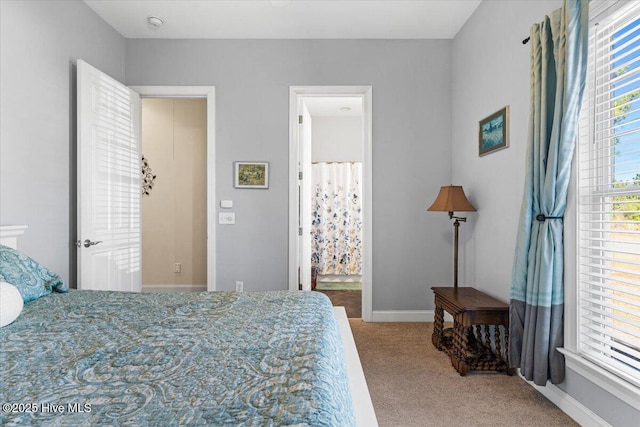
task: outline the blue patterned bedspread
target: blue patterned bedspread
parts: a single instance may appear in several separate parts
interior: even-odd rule
[[[0,403],[14,403],[9,412],[0,411],[0,423],[4,425],[128,425],[134,426],[223,425],[279,426],[283,425],[350,426],[355,424],[340,332],[328,297],[316,292],[213,293],[142,294],[90,291],[71,291],[66,294],[52,294],[29,303],[15,322],[0,329]]]

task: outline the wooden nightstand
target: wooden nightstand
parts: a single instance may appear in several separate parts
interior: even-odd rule
[[[508,343],[509,305],[471,287],[432,287],[435,298],[435,307],[434,326],[432,341],[435,347],[449,354],[453,367],[463,376],[471,370],[507,372],[511,376],[513,372],[508,365]],[[443,329],[444,317],[444,311],[450,313],[454,320],[454,327],[452,332]]]

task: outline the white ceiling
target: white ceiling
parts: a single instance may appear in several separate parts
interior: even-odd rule
[[[210,38],[233,39],[452,39],[482,1],[480,0],[316,0],[85,0],[86,4],[126,38],[172,38],[179,39]],[[153,28],[146,20],[151,14],[160,17],[166,22],[159,28]]]
[[[304,102],[309,112],[310,116],[315,117],[356,117],[361,116],[363,111],[362,106],[362,98],[358,97],[333,97],[323,96],[321,97],[305,97]],[[348,110],[343,110],[348,107]]]

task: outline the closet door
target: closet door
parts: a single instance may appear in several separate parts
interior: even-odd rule
[[[78,289],[85,289],[141,292],[141,167],[140,163],[141,143],[140,135],[141,113],[141,103],[139,95],[122,84],[83,61],[78,60],[77,69],[77,169],[78,225],[77,236]]]

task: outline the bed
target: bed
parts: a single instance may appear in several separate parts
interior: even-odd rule
[[[348,377],[344,350],[345,331],[341,329],[328,298],[319,293],[283,291],[252,293],[214,292],[165,294],[70,290],[64,293],[54,292],[24,304],[24,310],[14,322],[0,329],[0,403],[6,404],[0,414],[0,425],[42,424],[53,425],[296,425],[331,426],[375,425],[375,421],[366,384],[354,385],[362,374],[361,367]],[[354,363],[354,349],[347,345],[347,363]],[[363,398],[353,388],[364,394],[367,414],[353,407],[361,407]]]

